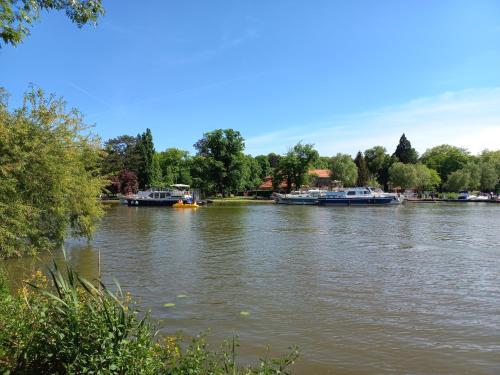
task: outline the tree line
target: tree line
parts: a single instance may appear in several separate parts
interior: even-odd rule
[[[206,133],[194,145],[196,152],[193,156],[188,151],[170,147],[160,153],[155,150],[150,129],[134,137],[125,135],[110,139],[104,145],[104,157],[102,163],[102,171],[109,179],[108,191],[126,194],[152,186],[160,187],[180,183],[202,189],[208,195],[219,194],[223,196],[240,192],[257,189],[264,180],[271,179],[274,191],[284,186],[287,191],[310,184],[314,176],[308,172],[312,169],[329,169],[331,178],[346,186],[375,186],[387,190],[391,188],[413,188],[418,191],[458,191],[464,189],[477,189],[485,191],[495,191],[500,189],[500,151],[484,151],[479,155],[472,155],[465,149],[445,144],[429,149],[420,156],[403,133],[394,152],[390,155],[384,146],[375,146],[357,154],[353,159],[351,155],[339,153],[332,157],[320,156],[312,144],[297,143],[284,154],[271,153],[254,157],[245,153],[244,139],[239,131],[231,129],[218,129]]]

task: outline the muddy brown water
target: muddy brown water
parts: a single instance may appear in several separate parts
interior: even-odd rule
[[[209,337],[215,341],[238,335],[244,360],[254,360],[270,346],[273,354],[283,354],[291,344],[300,346],[302,356],[294,369],[296,374],[500,374],[500,205],[439,203],[430,205],[405,205],[398,207],[302,207],[271,205],[226,205],[195,210],[147,207],[110,206],[92,242],[70,241],[65,245],[70,260],[87,277],[97,277],[97,258],[100,251],[103,277],[109,284],[115,278],[140,301],[143,308],[150,308],[166,335],[182,330],[188,336],[209,330]],[[25,258],[6,262],[10,276],[15,281],[41,263],[46,263],[51,259],[46,255],[37,260]],[[175,303],[174,307],[164,307],[164,303]]]

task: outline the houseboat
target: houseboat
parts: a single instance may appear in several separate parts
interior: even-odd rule
[[[172,206],[176,203],[180,203],[189,204],[193,203],[193,198],[190,192],[190,186],[182,184],[174,184],[167,188],[151,188],[144,191],[140,191],[134,195],[126,197],[127,205],[130,206]]]
[[[350,188],[340,191],[327,192],[318,198],[318,204],[322,206],[333,205],[380,205],[399,204],[403,202],[402,198],[395,194],[380,192],[368,187],[357,187],[355,188]]]

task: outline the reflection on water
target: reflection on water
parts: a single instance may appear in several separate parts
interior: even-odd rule
[[[113,276],[162,322],[164,333],[182,330],[190,335],[211,329],[210,336],[220,340],[238,333],[245,353],[251,358],[256,353],[263,353],[268,343],[276,353],[284,352],[290,344],[300,345],[303,355],[296,369],[301,374],[333,373],[358,374],[387,373],[500,374],[500,236],[498,230],[500,207],[486,204],[467,205],[438,204],[434,205],[391,207],[300,207],[264,205],[208,207],[194,211],[163,208],[111,207],[91,245],[78,242],[67,244],[69,258],[89,278],[97,277],[97,255],[100,250],[104,279],[110,283]],[[8,261],[9,273],[18,280],[23,270],[35,267],[32,260]],[[175,308],[163,307],[165,302],[176,302]],[[250,316],[241,316],[240,311],[250,311]],[[40,261],[47,261],[51,258],[45,255]]]

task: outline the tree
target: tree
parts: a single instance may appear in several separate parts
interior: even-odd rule
[[[67,111],[63,100],[52,95],[47,97],[41,89],[31,89],[25,96],[23,105],[19,108],[9,112],[6,102],[0,99],[0,256],[17,256],[55,248],[60,245],[67,236],[72,235],[90,238],[95,229],[96,223],[103,213],[98,197],[106,182],[98,173],[101,153],[99,140],[86,132],[88,128],[84,125],[82,115],[75,109]]]
[[[418,154],[415,149],[411,147],[411,143],[406,137],[404,133],[401,137],[398,145],[394,154],[398,159],[401,162],[405,164],[413,164],[417,162],[418,158]]]
[[[389,169],[389,181],[393,187],[400,187],[404,189],[407,188],[411,188],[415,187],[416,182],[417,178],[415,169],[413,164],[405,164],[401,162],[395,162]]]
[[[495,191],[500,182],[500,178],[498,173],[493,163],[483,162],[481,165],[481,176],[480,185],[482,191]]]
[[[414,186],[418,192],[422,192],[426,190],[434,190],[441,183],[441,179],[438,174],[434,169],[431,169],[421,163],[413,165],[415,172],[415,179]]]
[[[30,32],[30,28],[33,24],[39,18],[41,11],[56,10],[63,10],[70,19],[80,27],[88,23],[96,23],[99,16],[105,14],[100,0],[0,0],[0,36],[5,44],[11,44],[15,46],[21,42]]]
[[[153,160],[155,152],[151,130],[148,127],[145,132],[137,136],[137,150],[139,157],[137,169],[137,175],[139,183],[139,187],[142,189],[151,186],[154,181],[157,166],[153,165]]]
[[[109,139],[104,145],[104,155],[101,168],[103,174],[116,174],[125,169],[131,170],[137,173],[141,155],[140,155],[137,144],[139,138],[127,135],[122,135],[115,138]]]
[[[333,179],[338,180],[342,182],[344,186],[352,186],[356,184],[358,176],[358,172],[357,167],[350,155],[338,153],[337,155],[331,158],[331,166],[330,164],[331,175]]]
[[[466,169],[461,169],[450,173],[444,186],[447,191],[456,192],[466,189],[470,189],[470,174]]]
[[[370,178],[368,169],[362,153],[359,151],[356,156],[355,160],[354,161],[356,165],[358,173],[357,181],[357,185],[360,186],[366,186],[368,183],[369,178]]]
[[[119,173],[118,177],[120,184],[120,192],[125,195],[134,194],[138,191],[138,180],[136,174],[132,171],[127,170],[123,170]]]
[[[378,178],[379,175],[384,164],[385,159],[390,156],[387,153],[386,148],[382,146],[375,146],[371,148],[364,151],[364,158],[368,169],[372,176]]]
[[[169,148],[160,153],[160,165],[162,172],[164,182],[169,185],[178,183],[192,185],[192,179],[190,169],[191,158],[188,151],[175,148]]]
[[[312,144],[303,144],[300,142],[289,150],[285,156],[280,159],[278,166],[274,171],[274,176],[275,182],[279,184],[283,180],[287,180],[287,190],[290,191],[293,185],[297,189],[309,182],[308,181],[308,172],[314,162],[318,159],[319,155]]]
[[[154,186],[159,187],[164,186],[164,183],[162,175],[162,171],[160,165],[160,154],[155,152],[153,155],[152,164],[152,168],[151,185]]]
[[[323,156],[319,156],[319,158],[313,163],[312,167],[316,169],[329,169],[330,164],[331,162],[330,157]]]
[[[272,171],[270,163],[267,155],[259,155],[255,157],[255,159],[259,164],[261,172],[259,176],[261,180],[270,175],[271,175]]]
[[[243,158],[243,169],[242,178],[240,184],[239,190],[245,191],[249,190],[253,190],[263,182],[260,177],[261,173],[261,168],[259,162],[254,158],[250,155],[245,155]]]
[[[421,162],[428,167],[437,171],[442,181],[445,182],[449,174],[464,167],[471,159],[469,154],[466,149],[444,144],[432,148],[425,151],[421,158]]]
[[[279,166],[279,162],[282,157],[281,155],[273,153],[269,153],[267,157],[271,168],[273,169]]]
[[[195,143],[194,147],[198,151],[197,156],[204,157],[205,178],[211,182],[216,192],[220,193],[224,196],[239,188],[242,177],[242,166],[243,160],[244,140],[239,131],[231,129],[218,129],[211,132],[205,133],[202,139]]]

